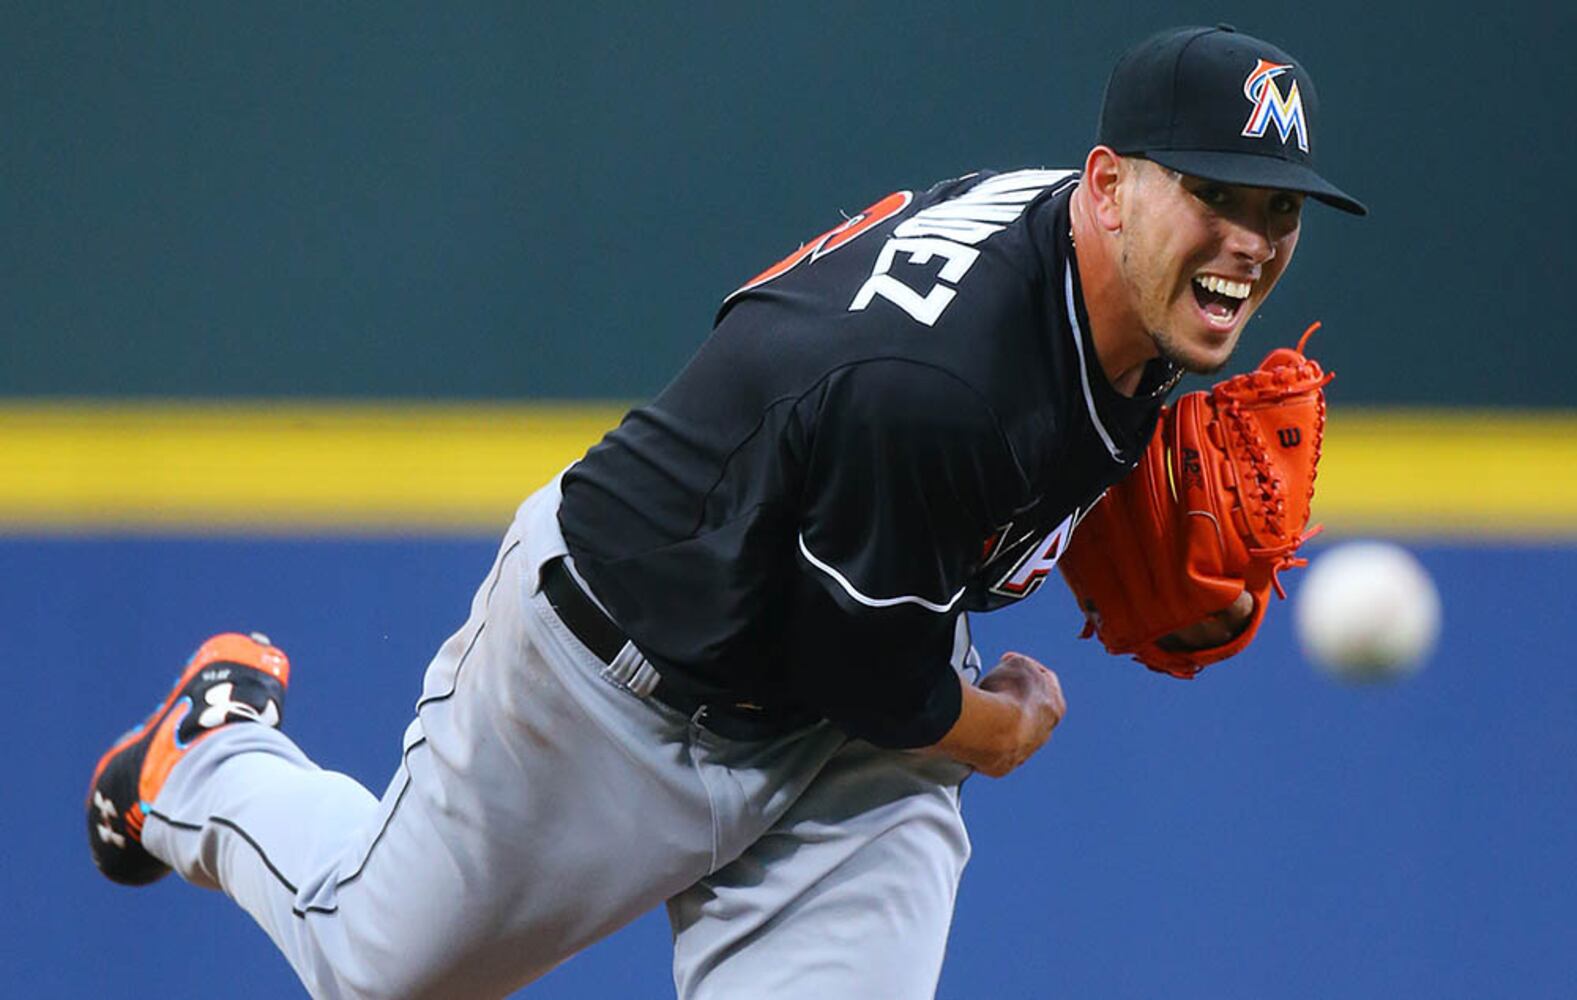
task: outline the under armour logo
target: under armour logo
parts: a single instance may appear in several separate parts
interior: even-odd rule
[[[233,720],[251,720],[270,727],[277,727],[280,718],[276,703],[270,698],[262,711],[249,704],[233,699],[234,682],[225,682],[209,688],[204,697],[205,707],[196,720],[200,728],[209,729]]]
[[[112,844],[117,848],[124,848],[126,844],[125,837],[121,834],[115,831],[110,821],[119,815],[113,804],[100,791],[94,790],[94,808],[99,812],[99,822],[96,828],[98,834],[102,842]]]

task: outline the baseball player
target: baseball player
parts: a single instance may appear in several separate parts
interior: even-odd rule
[[[1014,652],[983,674],[965,616],[1026,598],[1046,581],[1086,510],[1140,461],[1180,373],[1217,370],[1293,256],[1305,194],[1355,214],[1364,209],[1314,172],[1315,94],[1305,70],[1277,47],[1223,27],[1164,32],[1126,54],[1109,82],[1097,142],[1081,169],[981,173],[882,198],[746,283],[724,300],[711,336],[672,384],[520,508],[464,624],[432,659],[394,778],[381,797],[313,763],[278,729],[290,670],[286,655],[260,635],[220,634],[201,646],[161,707],[104,753],[90,781],[86,825],[96,865],[112,880],[141,885],[169,872],[226,892],[255,917],[316,997],[483,997],[507,994],[655,905],[666,903],[674,932],[674,980],[680,997],[928,997],[935,991],[959,877],[971,849],[959,811],[959,785],[971,771],[1004,776],[1041,748],[1066,710],[1056,674]],[[1168,638],[1177,649],[1217,646],[1240,633],[1249,611],[1242,599]]]

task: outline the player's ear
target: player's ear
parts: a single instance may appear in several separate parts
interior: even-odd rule
[[[1122,201],[1133,182],[1134,171],[1129,163],[1107,146],[1097,145],[1088,154],[1084,168],[1082,183],[1089,193],[1096,223],[1104,230],[1115,233],[1122,228]]]

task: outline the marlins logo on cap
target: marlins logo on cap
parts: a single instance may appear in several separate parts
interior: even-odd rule
[[[1297,80],[1292,78],[1290,90],[1284,97],[1276,83],[1276,78],[1294,69],[1292,63],[1277,63],[1260,57],[1256,66],[1244,81],[1243,94],[1255,106],[1241,133],[1244,137],[1261,138],[1265,136],[1268,126],[1273,120],[1284,145],[1295,131],[1299,149],[1305,152],[1309,150],[1306,119]]]

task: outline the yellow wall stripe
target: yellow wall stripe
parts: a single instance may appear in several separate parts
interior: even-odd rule
[[[385,532],[426,531],[497,532],[522,498],[596,441],[624,412],[620,405],[535,404],[255,403],[15,402],[0,404],[0,531],[11,533],[133,531]],[[1333,533],[1577,537],[1577,412],[1533,413],[1353,409],[1331,413],[1314,514]]]
[[[1316,490],[1315,517],[1340,533],[1453,534],[1500,536],[1577,536],[1577,412],[1533,412],[1414,410],[1332,411]]]
[[[614,406],[325,404],[222,403],[218,404],[0,405],[0,524],[11,531],[212,529],[365,531],[408,530],[502,531],[519,501],[598,439],[623,413]]]

